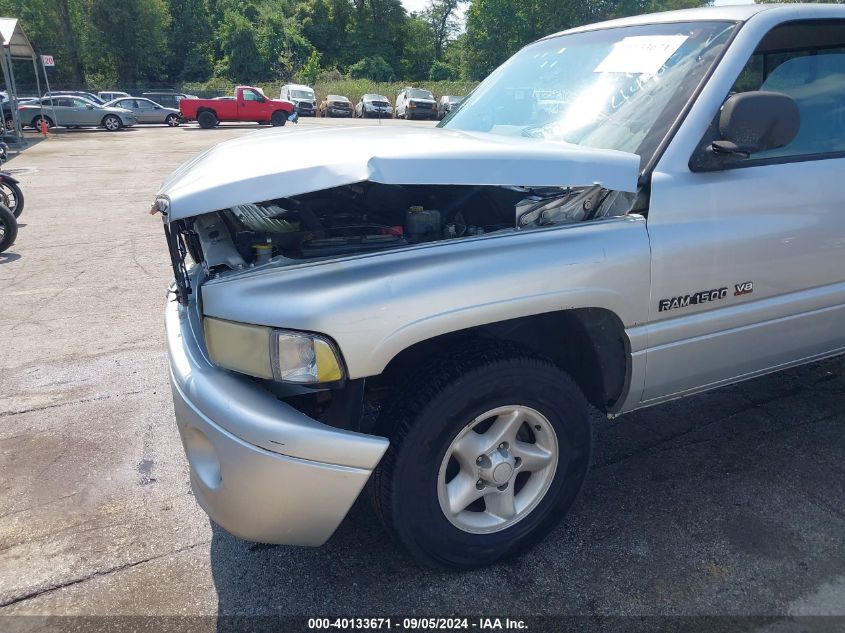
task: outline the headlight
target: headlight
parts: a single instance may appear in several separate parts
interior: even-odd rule
[[[204,319],[206,346],[212,361],[219,366],[257,377],[301,384],[313,384],[335,382],[343,377],[339,356],[333,344],[323,336],[240,323],[208,317]]]

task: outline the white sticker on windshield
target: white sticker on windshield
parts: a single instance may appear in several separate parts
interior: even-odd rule
[[[611,51],[593,71],[597,73],[655,74],[689,37],[685,35],[667,35],[663,36],[639,36],[627,37],[615,44]]]

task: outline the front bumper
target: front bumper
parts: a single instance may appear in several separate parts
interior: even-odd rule
[[[218,368],[209,362],[196,334],[202,331],[192,305],[184,307],[172,300],[165,311],[171,382],[177,424],[190,468],[191,485],[196,499],[212,520],[236,536],[249,540],[269,543],[318,546],[329,538],[345,516],[387,448],[388,439],[336,429],[318,422],[280,401],[249,378]]]
[[[409,118],[426,119],[437,118],[437,111],[432,109],[412,108],[407,108],[406,111]]]

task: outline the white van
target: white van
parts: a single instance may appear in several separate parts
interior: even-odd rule
[[[286,84],[281,88],[280,99],[289,101],[293,103],[295,107],[295,112],[300,116],[316,116],[316,96],[314,90],[309,86],[297,84]]]

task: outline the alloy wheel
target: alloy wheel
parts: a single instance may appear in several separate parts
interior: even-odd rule
[[[492,533],[507,529],[527,516],[540,502],[553,482],[558,460],[558,441],[553,427],[546,417],[534,409],[520,405],[510,405],[490,410],[471,421],[455,438],[447,449],[438,474],[438,498],[442,512],[452,524],[465,532],[476,533]]]

